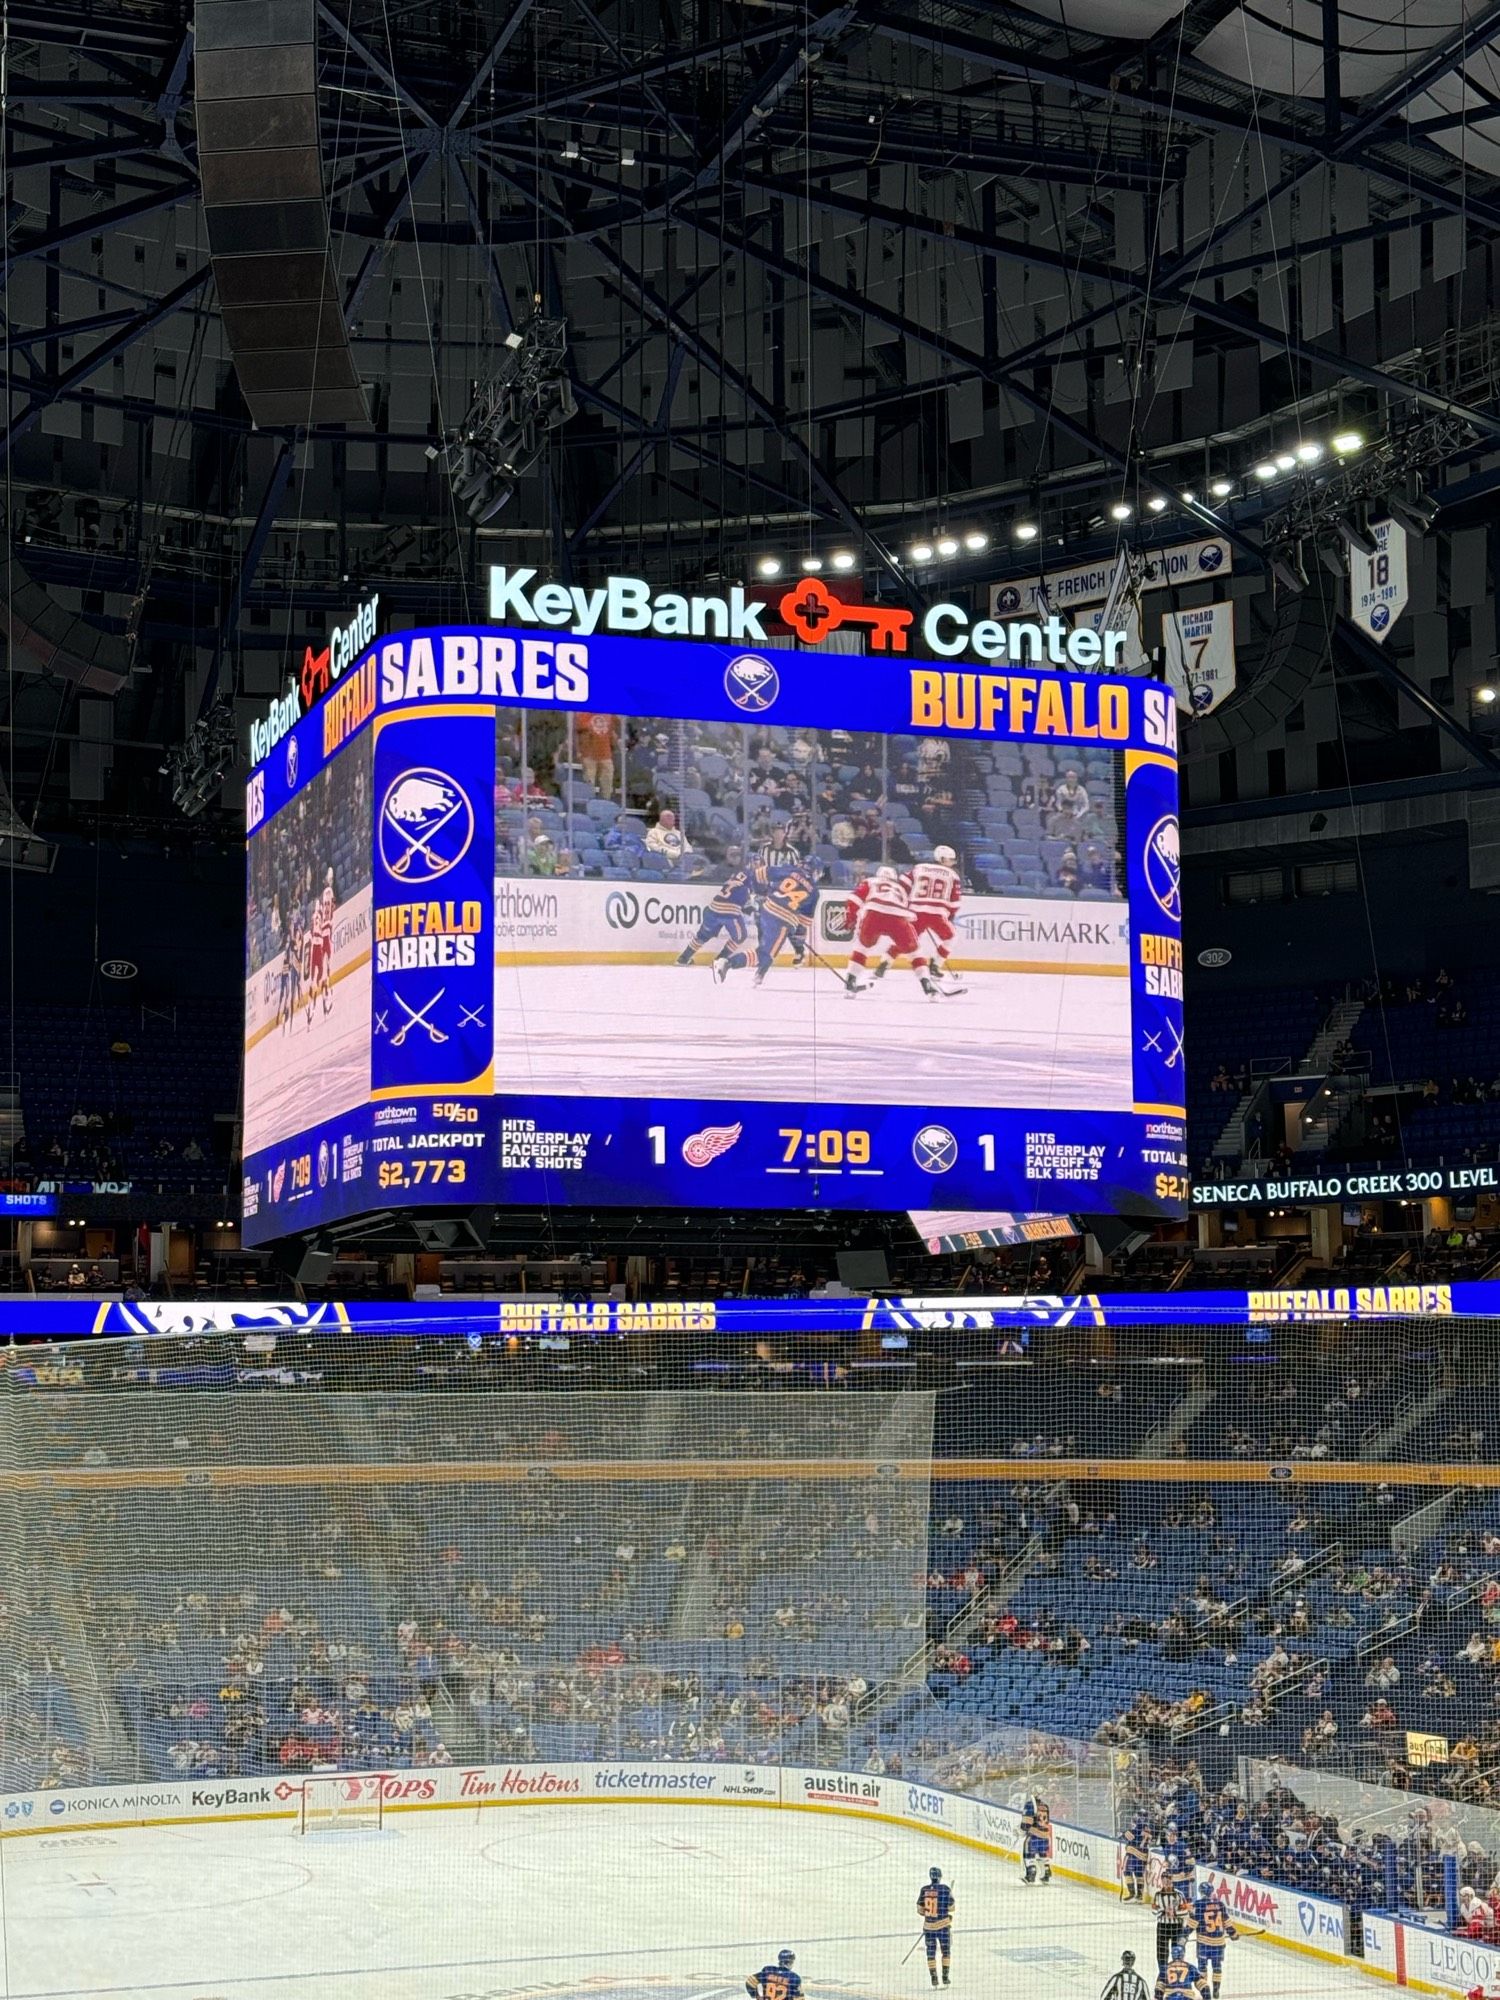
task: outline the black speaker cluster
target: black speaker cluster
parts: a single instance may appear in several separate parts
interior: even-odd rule
[[[254,422],[265,427],[366,422],[369,411],[355,363],[330,250],[329,212],[322,179],[317,92],[315,0],[198,0],[195,21],[196,116],[200,175],[212,262],[224,325],[242,392]]]

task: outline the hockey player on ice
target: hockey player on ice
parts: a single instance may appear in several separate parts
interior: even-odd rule
[[[852,892],[846,905],[846,919],[856,938],[845,983],[850,996],[866,991],[880,974],[889,955],[907,957],[925,995],[935,999],[940,989],[931,977],[912,917],[907,884],[892,866],[885,865]]]
[[[333,1009],[331,988],[334,920],[336,905],[333,867],[326,870],[324,887],[312,911],[307,1010],[307,1023],[311,1025],[317,1000],[321,996],[324,1017]]]
[[[755,986],[761,985],[783,947],[789,947],[793,966],[802,967],[807,955],[807,941],[817,906],[817,881],[822,866],[815,859],[799,860],[781,866],[762,859],[749,872],[756,917]],[[752,954],[747,943],[727,955],[722,953],[713,963],[713,976],[721,984],[731,971],[749,965]]]
[[[754,2000],[800,2000],[803,1990],[803,1983],[800,1975],[794,1970],[795,1956],[790,1950],[784,1949],[779,1952],[775,1965],[766,1965],[757,1973],[746,1977],[744,1983],[747,1994]]]
[[[905,878],[908,888],[911,919],[920,947],[931,951],[934,977],[939,993],[946,996],[964,992],[963,982],[948,969],[947,961],[955,932],[954,920],[962,897],[962,884],[956,869],[957,854],[950,845],[937,845],[931,860],[914,863]]]
[[[951,1933],[955,1903],[952,1889],[943,1881],[941,1871],[935,1867],[930,1869],[928,1881],[918,1893],[917,1908],[923,1922],[923,1936],[931,1986],[939,1985],[938,1961],[941,1956],[941,1985],[950,1985]]]

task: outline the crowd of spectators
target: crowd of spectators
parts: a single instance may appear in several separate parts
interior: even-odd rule
[[[717,880],[770,842],[819,858],[835,886],[850,885],[879,864],[906,865],[943,843],[955,846],[972,888],[1113,899],[1120,885],[1115,804],[1107,777],[1044,747],[1032,752],[1024,769],[1001,768],[996,746],[947,739],[587,714],[569,718],[504,714],[498,719],[497,868],[510,875],[607,877],[639,874],[677,880]]]

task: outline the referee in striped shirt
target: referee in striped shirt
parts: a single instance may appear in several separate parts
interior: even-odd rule
[[[784,832],[777,830],[756,852],[756,862],[772,869],[785,869],[801,865],[804,858],[798,847],[791,843]]]
[[[1135,1969],[1135,1954],[1128,1950],[1122,1953],[1121,1969],[1111,1976],[1102,1991],[1100,2000],[1150,2000],[1145,1980]]]

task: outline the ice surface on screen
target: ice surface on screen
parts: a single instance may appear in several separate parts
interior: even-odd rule
[[[326,766],[287,807],[251,838],[248,851],[244,1150],[252,1153],[366,1101],[370,1085],[370,935],[371,871],[369,833],[371,741],[367,734]]]
[[[1128,1109],[1131,1104],[1128,927],[1122,890],[1120,758],[1104,749],[595,714],[548,715],[517,708],[496,717],[497,1043],[510,1053],[502,1088],[558,1094],[1072,1108]],[[962,887],[951,950],[966,989],[933,1002],[908,954],[895,953],[867,992],[849,994],[851,897],[885,863],[902,872],[952,846]],[[800,964],[790,934],[774,951],[777,876],[744,884],[765,852],[815,862],[815,884],[799,888],[812,920]]]

